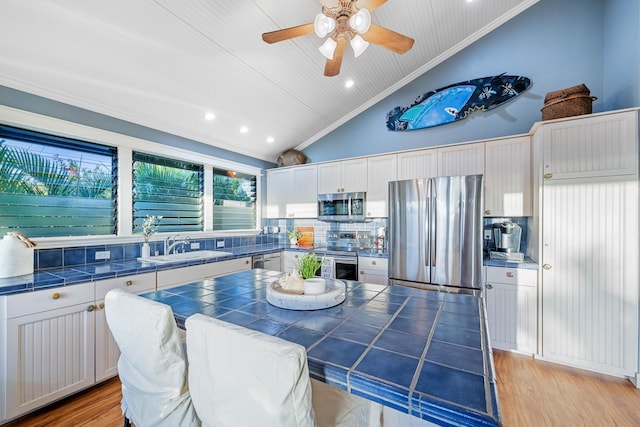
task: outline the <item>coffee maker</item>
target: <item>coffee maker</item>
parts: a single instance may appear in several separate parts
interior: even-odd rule
[[[519,252],[520,248],[522,229],[519,225],[510,221],[493,224],[493,235],[495,247],[495,251],[490,251],[490,259],[498,259],[514,261],[523,261],[524,257],[523,253]]]

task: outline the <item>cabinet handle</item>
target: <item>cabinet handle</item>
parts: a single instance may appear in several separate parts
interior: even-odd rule
[[[551,179],[553,176],[553,174],[551,173],[545,173],[544,176],[545,179]]]
[[[247,260],[246,259],[245,264],[249,264],[250,262],[251,261]]]
[[[100,303],[98,306],[98,309],[104,309],[105,305],[104,303]]]
[[[93,312],[96,308],[96,306],[94,305],[90,305],[87,307],[87,311],[89,312]]]
[[[514,277],[514,273],[512,272],[507,272],[506,275],[507,277],[512,278]]]
[[[359,274],[362,276],[365,274],[364,271],[360,271]]]
[[[552,266],[548,264],[544,264],[543,267],[543,269],[549,271],[547,270],[551,270]]]
[[[131,286],[133,285],[133,281],[132,280],[128,280],[125,282],[125,286]]]
[[[57,293],[53,293],[55,294],[51,294],[53,295],[51,296],[53,300],[58,300],[61,296],[61,294]]]
[[[372,261],[372,265],[377,265],[377,262],[376,261]]]
[[[485,215],[490,215],[491,214],[491,210],[485,210]]]
[[[486,289],[490,290],[493,289],[493,285],[491,284],[486,284]]]
[[[298,258],[300,256],[296,255],[295,254],[294,258]]]

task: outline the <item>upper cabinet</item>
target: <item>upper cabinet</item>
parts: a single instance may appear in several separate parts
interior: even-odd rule
[[[439,148],[437,149],[438,155],[438,176],[454,176],[467,175],[484,174],[484,162],[485,158],[484,153],[485,146],[484,142],[480,142]]]
[[[621,113],[601,115],[546,124],[543,128],[543,172],[545,180],[606,176],[632,175],[636,173],[637,146],[636,135],[637,131],[636,110]]]
[[[375,218],[388,216],[388,182],[397,180],[397,155],[390,155],[370,157],[368,160],[367,187],[368,185],[367,198],[367,217]]]
[[[485,216],[503,217],[518,216],[532,216],[532,210],[531,197],[530,136],[512,138],[488,141],[485,144],[484,200]]]
[[[318,188],[317,165],[305,165],[297,167],[282,169],[276,169],[267,171],[267,204],[265,210],[265,216],[268,218],[313,218],[317,217],[317,200]]]
[[[348,192],[362,192],[367,191],[367,158],[360,158],[358,159],[347,160],[320,164],[317,166],[318,182],[318,194]]]
[[[398,168],[397,175],[397,180],[404,180],[424,178],[428,178],[438,176],[438,150],[434,148],[435,149],[429,149],[407,152],[402,152],[397,155],[397,164]]]

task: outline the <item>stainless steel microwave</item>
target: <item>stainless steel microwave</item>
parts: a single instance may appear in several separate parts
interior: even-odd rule
[[[364,222],[366,219],[366,192],[354,192],[350,193],[346,192],[340,193],[318,194],[318,220],[334,222]]]

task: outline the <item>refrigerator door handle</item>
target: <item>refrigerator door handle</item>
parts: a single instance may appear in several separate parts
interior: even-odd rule
[[[437,199],[435,182],[432,178],[429,182],[428,213],[427,217],[429,222],[429,239],[428,243],[429,253],[429,267],[435,267],[436,263],[436,232],[437,228],[436,201]],[[431,277],[433,278],[433,272],[430,273]]]

